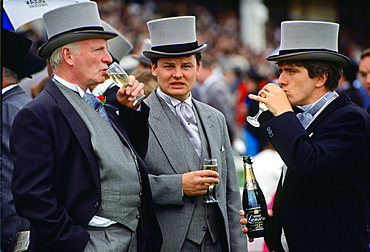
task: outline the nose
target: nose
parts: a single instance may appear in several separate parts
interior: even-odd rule
[[[183,77],[183,73],[182,72],[181,67],[178,67],[174,68],[174,71],[173,76],[176,78],[182,78]]]
[[[283,73],[282,72],[279,76],[278,80],[278,84],[281,86],[287,85],[286,84],[286,80]]]
[[[110,62],[111,64],[113,60],[111,55],[108,50],[105,50],[105,52],[102,58],[102,60],[103,62],[109,64]]]

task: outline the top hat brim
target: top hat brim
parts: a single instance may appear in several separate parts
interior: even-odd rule
[[[348,65],[352,62],[349,58],[344,55],[335,52],[327,51],[321,51],[309,50],[311,51],[306,51],[287,53],[276,55],[272,55],[266,58],[266,60],[271,61],[284,61],[297,60],[324,61],[336,63],[342,66]]]
[[[2,62],[4,66],[16,72],[18,75],[20,79],[24,77],[28,77],[28,78],[32,79],[32,77],[30,73],[29,73],[20,66],[12,61],[5,58],[2,59],[3,62]]]
[[[89,39],[93,39],[98,38],[106,39],[108,40],[117,36],[117,34],[113,32],[94,30],[87,30],[83,31],[77,31],[59,35],[54,38],[52,38],[47,42],[41,46],[38,53],[40,57],[45,58],[46,58],[50,57],[53,51],[59,47],[73,42]]]
[[[195,49],[186,51],[176,52],[166,52],[154,50],[151,50],[143,51],[144,56],[150,59],[150,58],[167,57],[177,57],[186,55],[193,54],[203,51],[207,46],[207,44],[203,44]]]

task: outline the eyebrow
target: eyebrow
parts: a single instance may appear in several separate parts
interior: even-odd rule
[[[298,70],[298,68],[294,66],[282,66],[284,67],[279,67],[279,70],[285,71],[286,70]]]
[[[189,61],[190,62],[181,62],[180,64],[182,65],[193,64],[193,63]],[[177,63],[174,62],[163,62],[163,64],[169,64],[172,65]]]

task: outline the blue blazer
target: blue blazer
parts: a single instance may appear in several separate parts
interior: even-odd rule
[[[83,251],[89,239],[89,235],[85,228],[100,206],[101,200],[99,166],[91,145],[89,132],[81,118],[51,79],[45,89],[33,100],[20,111],[15,120],[11,135],[11,148],[15,163],[12,187],[16,209],[19,214],[29,220],[31,224],[31,236],[30,251]],[[148,108],[143,104],[141,112],[133,111],[120,106],[120,117],[117,116],[116,111],[108,106],[106,108],[109,117],[117,126],[129,143],[136,147],[138,161],[143,181],[143,200],[142,209],[145,223],[146,215],[151,213],[151,198],[145,163],[141,160],[145,155],[147,146],[148,132],[147,120],[148,116]],[[133,138],[128,137],[135,133]]]
[[[330,103],[306,130],[301,125],[293,112],[287,112],[268,121],[263,124],[269,139],[280,155],[288,168],[283,184],[279,183],[274,204],[274,218],[277,224],[276,231],[271,237],[279,242],[281,227],[283,227],[286,236],[290,251],[368,251],[367,230],[370,202],[370,117],[364,110],[353,103],[345,93]],[[280,251],[279,247],[274,250]]]

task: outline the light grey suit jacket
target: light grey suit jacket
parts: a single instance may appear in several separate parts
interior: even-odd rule
[[[145,101],[150,108],[149,123],[150,130],[148,151],[145,159],[148,169],[153,198],[156,206],[155,210],[163,237],[163,244],[162,251],[179,251],[183,243],[187,233],[195,206],[190,197],[182,197],[182,191],[181,178],[182,174],[191,170],[197,170],[201,167],[188,167],[188,161],[189,151],[195,151],[183,148],[183,141],[189,141],[183,128],[169,108],[157,95],[155,90]],[[210,146],[210,156],[218,160],[219,177],[220,181],[216,191],[216,196],[218,200],[218,205],[222,213],[226,230],[229,251],[247,251],[247,238],[242,234],[239,222],[240,217],[238,212],[241,208],[241,198],[236,175],[235,165],[224,116],[217,110],[203,103],[193,99],[193,103],[198,113]],[[169,119],[172,115],[176,120]]]

